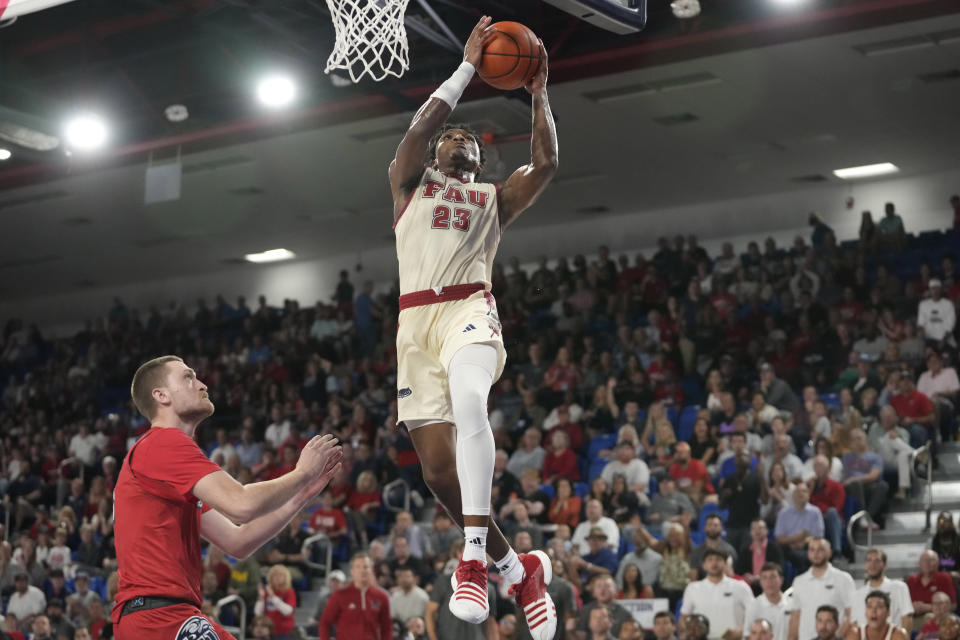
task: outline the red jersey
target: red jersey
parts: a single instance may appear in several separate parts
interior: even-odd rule
[[[321,640],[330,640],[330,630],[335,624],[338,638],[346,638],[360,640],[393,640],[393,632],[388,593],[375,586],[370,586],[364,591],[351,584],[332,593],[318,624],[318,635]]]
[[[890,400],[890,404],[896,411],[899,416],[908,418],[918,418],[927,416],[934,413],[934,408],[929,398],[921,392],[915,390],[907,394],[896,394]]]
[[[273,623],[274,627],[274,632],[277,636],[288,634],[292,631],[295,625],[295,617],[293,611],[289,614],[285,615],[275,606],[271,598],[267,598],[264,607],[264,615],[268,617]],[[282,592],[278,592],[274,594],[287,605],[296,610],[297,603],[296,592],[292,588]]]
[[[822,486],[817,486],[815,491],[810,494],[809,503],[819,508],[822,513],[826,514],[830,507],[834,507],[839,515],[843,515],[846,495],[844,486],[836,481],[828,477]]]
[[[333,509],[327,510],[319,507],[313,514],[309,522],[309,527],[313,530],[325,534],[329,536],[331,532],[346,529],[347,523],[343,511],[339,509]]]
[[[673,463],[669,468],[669,474],[676,482],[678,488],[685,489],[694,483],[702,480],[704,492],[708,494],[714,494],[715,490],[711,483],[708,471],[702,462],[692,457],[685,468],[678,463]]]
[[[932,597],[935,592],[942,591],[946,593],[950,598],[951,603],[956,604],[957,600],[956,593],[952,579],[949,573],[941,571],[937,571],[933,575],[928,585],[924,586],[921,579],[921,574],[913,574],[907,577],[905,581],[909,589],[912,602],[923,602],[928,604],[932,604]]]
[[[191,492],[198,479],[221,469],[206,457],[194,440],[178,429],[153,427],[129,451],[119,474],[115,491],[115,542],[118,562],[119,588],[112,614],[113,621],[117,623],[122,605],[132,597],[150,595],[184,599],[198,604],[202,602],[201,588],[202,566],[199,529],[201,514],[208,510]]]

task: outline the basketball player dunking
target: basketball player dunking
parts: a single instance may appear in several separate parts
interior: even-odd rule
[[[492,267],[502,231],[538,198],[556,172],[558,157],[557,138],[546,92],[547,58],[540,42],[541,66],[526,88],[532,96],[533,119],[530,162],[513,173],[501,186],[474,181],[483,168],[482,142],[468,127],[444,125],[479,63],[484,42],[494,33],[489,16],[481,19],[466,42],[463,63],[417,112],[389,167],[401,289],[398,336],[398,416],[409,431],[420,460],[427,485],[465,533],[465,550],[454,575],[450,611],[463,620],[478,624],[488,617],[486,554],[488,550],[504,579],[510,584],[534,639],[547,640],[553,637],[558,619],[546,587],[552,576],[551,560],[541,551],[518,556],[490,517],[491,489],[496,449],[486,409],[489,391],[502,372],[506,359],[495,302],[490,290]]]
[[[153,425],[128,451],[115,487],[115,540],[118,564],[119,588],[112,613],[116,638],[123,640],[231,640],[233,636],[201,613],[201,536],[236,558],[245,558],[285,528],[341,468],[342,450],[331,435],[316,436],[304,447],[294,470],[271,481],[241,485],[203,454],[194,439],[200,423],[215,412],[206,387],[178,356],[161,356],[141,365],[131,384],[131,396],[138,409]]]

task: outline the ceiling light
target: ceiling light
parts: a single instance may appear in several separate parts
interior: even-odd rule
[[[83,114],[68,121],[65,127],[65,135],[68,145],[72,148],[78,150],[93,150],[103,146],[107,138],[107,127],[103,119],[96,115],[90,114]]]
[[[12,155],[12,154],[9,150],[4,148],[0,148],[0,161],[4,161],[9,159]]]
[[[257,86],[257,94],[258,98],[263,105],[272,108],[278,108],[286,106],[293,102],[297,92],[296,84],[290,76],[277,74],[265,77],[261,80]]]
[[[870,177],[898,172],[899,168],[891,163],[890,162],[875,164],[839,169],[833,171],[835,176],[842,179],[854,179]]]
[[[250,262],[259,263],[273,262],[293,259],[295,255],[292,251],[282,248],[268,250],[260,253],[245,254],[245,259]]]

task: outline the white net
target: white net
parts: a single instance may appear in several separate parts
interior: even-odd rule
[[[376,81],[382,80],[389,75],[400,77],[409,67],[408,45],[404,23],[404,14],[409,0],[326,0],[332,16],[336,32],[336,41],[325,68],[326,73],[336,70],[346,71],[355,84],[365,75]]]

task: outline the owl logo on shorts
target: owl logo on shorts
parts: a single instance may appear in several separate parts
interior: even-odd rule
[[[219,636],[214,629],[210,621],[203,617],[199,616],[192,616],[183,623],[177,633],[175,640],[220,640]]]

